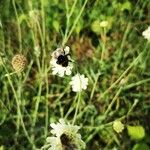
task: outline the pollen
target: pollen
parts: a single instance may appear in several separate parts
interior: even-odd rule
[[[12,62],[11,62],[14,70],[17,72],[22,72],[25,68],[27,64],[27,60],[25,56],[21,54],[17,54],[12,58]]]

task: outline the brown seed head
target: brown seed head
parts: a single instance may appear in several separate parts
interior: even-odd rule
[[[27,60],[25,56],[21,54],[16,54],[12,59],[12,65],[15,71],[18,72],[22,72],[25,68],[27,64]]]

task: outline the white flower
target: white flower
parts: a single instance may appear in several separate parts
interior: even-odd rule
[[[121,121],[117,120],[115,121],[114,121],[113,125],[113,129],[118,133],[122,132],[124,129],[124,124],[121,123]]]
[[[145,39],[150,40],[150,25],[146,30],[142,32],[142,36],[143,35]]]
[[[69,55],[68,56],[70,49],[67,45],[64,49],[60,48],[58,48],[53,52],[51,56],[52,56],[52,58],[50,62],[50,63],[52,66],[52,74],[54,75],[58,74],[61,78],[62,77],[66,74],[66,75],[70,75],[73,67],[73,64],[70,59],[71,59]],[[68,61],[69,59],[68,64],[67,66],[63,66],[62,64],[58,64],[57,61],[58,61],[58,57],[61,56],[62,54],[62,56],[67,55],[67,57]]]
[[[53,135],[53,137],[47,137],[46,142],[47,140],[47,144],[42,148],[48,148],[48,150],[64,150],[64,147],[69,148],[73,150],[79,150],[83,148],[85,148],[85,143],[82,141],[81,136],[78,132],[78,130],[81,128],[78,126],[69,124],[69,122],[67,125],[63,119],[60,119],[58,123],[55,124],[55,123],[50,124],[51,127],[53,128],[51,132]]]
[[[88,82],[88,78],[85,78],[84,75],[76,74],[76,75],[72,77],[72,79],[69,84],[72,86],[72,91],[76,92],[80,92],[83,88],[84,90],[87,89]]]

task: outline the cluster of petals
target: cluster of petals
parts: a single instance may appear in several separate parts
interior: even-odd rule
[[[88,77],[87,79],[84,75],[76,74],[77,75],[73,76],[69,84],[72,86],[72,91],[77,92],[81,92],[82,90],[83,88],[83,90],[87,89],[88,81]]]
[[[78,132],[78,131],[80,128],[79,126],[68,124],[70,123],[66,124],[64,120],[65,119],[60,119],[58,123],[54,123],[50,124],[51,128],[52,128],[51,132],[53,136],[49,137],[48,136],[46,140],[47,142],[45,146],[44,145],[42,149],[48,148],[48,150],[63,150],[63,148],[64,146],[61,140],[61,136],[64,134],[68,137],[69,141],[68,145],[65,145],[66,146],[73,145],[71,146],[75,148],[71,148],[77,150],[84,148],[85,148],[85,143],[82,141],[81,136]]]

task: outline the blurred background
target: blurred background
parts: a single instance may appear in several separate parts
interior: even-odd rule
[[[67,120],[72,120],[75,111],[76,103],[75,99],[76,94],[72,92],[68,84],[71,77],[69,76],[62,78],[52,75],[50,65],[51,54],[56,48],[68,45],[71,49],[71,56],[76,62],[78,71],[88,77],[89,81],[88,89],[82,93],[82,100],[77,117],[76,124],[82,126],[81,132],[82,138],[86,143],[86,149],[97,150],[131,150],[150,150],[150,87],[150,43],[142,36],[142,32],[147,29],[150,24],[150,0],[49,0],[0,0],[0,150],[24,150],[39,149],[44,145],[46,137],[50,134],[49,124],[56,121],[60,118],[62,118],[67,114]],[[19,73],[15,72],[12,62],[12,60],[17,53],[24,56],[22,63],[22,56],[18,63],[22,65]],[[113,121],[119,119],[121,120],[125,127],[122,133],[115,132],[112,126]],[[71,112],[67,112],[71,108]]]

